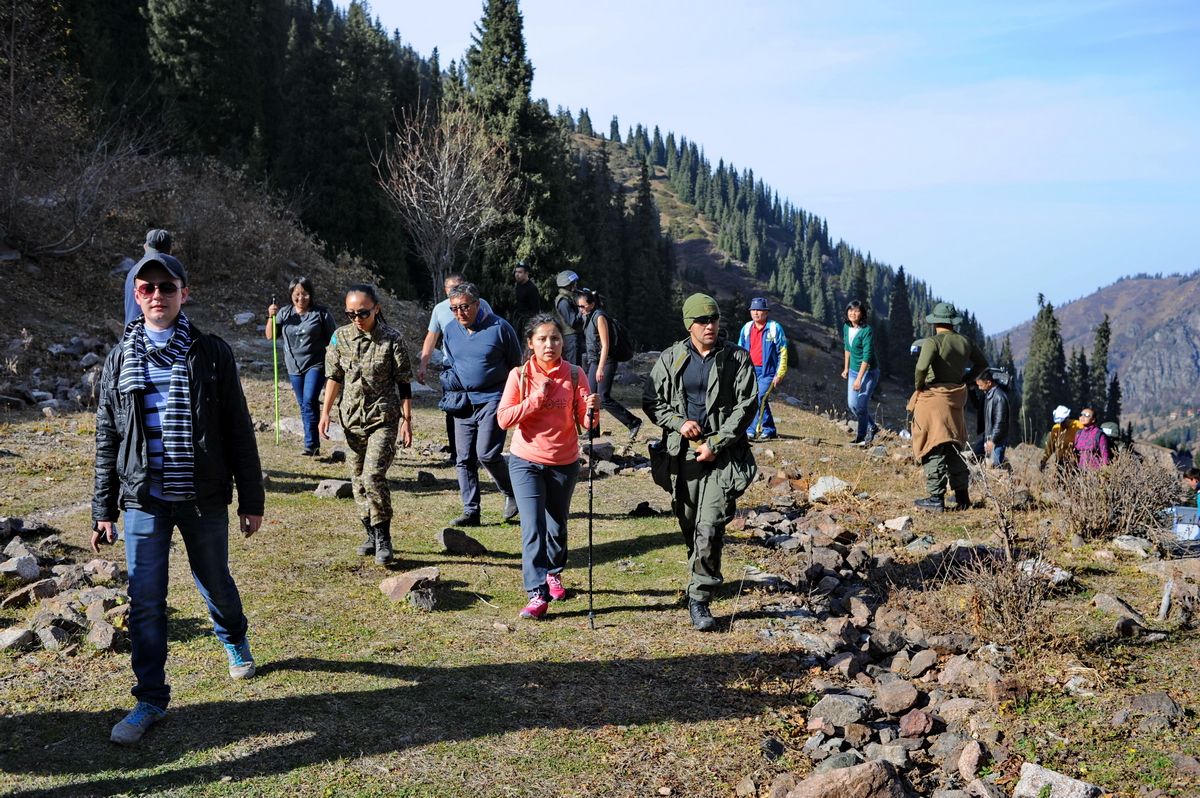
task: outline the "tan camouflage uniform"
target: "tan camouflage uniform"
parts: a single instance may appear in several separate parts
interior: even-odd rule
[[[380,320],[370,333],[362,333],[352,325],[345,325],[335,332],[335,342],[327,349],[325,371],[327,379],[343,384],[337,406],[351,454],[349,459],[355,499],[362,517],[373,525],[389,523],[393,514],[386,474],[396,455],[396,441],[402,406],[396,385],[412,381],[412,372],[408,352],[400,332]]]

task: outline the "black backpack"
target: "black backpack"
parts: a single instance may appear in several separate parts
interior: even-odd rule
[[[606,314],[609,323],[610,349],[610,357],[616,362],[626,362],[633,358],[635,351],[634,342],[626,327],[610,315]]]

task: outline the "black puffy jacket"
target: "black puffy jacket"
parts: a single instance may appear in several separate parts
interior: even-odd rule
[[[193,340],[187,354],[192,410],[196,503],[202,506],[230,505],[234,481],[238,487],[238,515],[263,515],[265,498],[260,461],[251,420],[230,347],[220,337],[203,334],[192,325]],[[144,506],[150,498],[147,471],[148,456],[142,393],[123,394],[117,389],[124,355],[119,343],[107,356],[102,374],[96,421],[95,485],[92,506],[92,521],[116,521],[121,509]]]

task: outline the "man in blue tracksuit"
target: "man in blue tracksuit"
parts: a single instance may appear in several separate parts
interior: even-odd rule
[[[751,425],[746,432],[750,440],[769,440],[778,437],[768,398],[769,393],[781,382],[787,371],[788,360],[786,335],[783,328],[778,322],[769,320],[769,305],[764,297],[754,297],[749,306],[751,320],[742,327],[739,338],[739,346],[748,351],[755,370],[758,396],[758,410]]]

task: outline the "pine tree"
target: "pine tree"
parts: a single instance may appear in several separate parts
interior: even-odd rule
[[[610,125],[610,131],[609,136],[610,140],[617,144],[621,144],[622,140],[619,125],[618,117],[615,114],[612,118]]]
[[[1093,353],[1091,364],[1091,393],[1090,404],[1098,413],[1103,408],[1107,408],[1108,400],[1108,370],[1109,350],[1111,338],[1111,329],[1108,316],[1106,313],[1101,323],[1095,328],[1094,335]]]
[[[1052,304],[1045,301],[1043,296],[1039,295],[1039,310],[1034,322],[1031,334],[1029,354],[1023,375],[1022,398],[1021,402],[1024,409],[1024,428],[1029,431],[1029,441],[1039,441],[1052,425],[1052,408],[1069,401],[1065,379],[1066,363],[1059,324],[1054,314]]]
[[[1068,405],[1077,410],[1090,406],[1091,393],[1090,386],[1090,370],[1084,352],[1080,349],[1073,348],[1067,366]],[[1100,409],[1094,408],[1098,414]]]
[[[581,108],[576,129],[577,132],[585,136],[594,137],[594,134],[590,117],[586,108]]]

